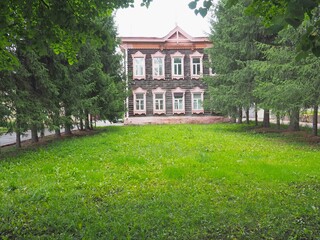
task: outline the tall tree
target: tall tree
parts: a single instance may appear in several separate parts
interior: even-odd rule
[[[122,7],[128,7],[133,4],[134,0],[108,0],[104,1],[98,0],[89,1],[79,0],[21,0],[1,0],[0,5],[0,70],[12,69],[19,64],[19,60],[15,54],[14,48],[21,39],[28,40],[32,43],[29,48],[36,49],[38,53],[46,51],[49,47],[57,54],[63,53],[71,64],[76,60],[76,53],[89,37],[97,36],[94,22],[97,17],[106,16],[110,16],[113,10]],[[142,1],[148,3],[148,0]]]
[[[212,28],[211,39],[213,43],[213,47],[209,51],[210,58],[213,68],[217,75],[206,79],[209,86],[209,90],[211,97],[210,103],[211,107],[217,111],[239,118],[241,123],[243,109],[247,110],[254,104],[255,100],[253,94],[254,84],[254,73],[249,65],[252,60],[261,58],[261,53],[254,42],[264,40],[264,29],[259,18],[244,15],[244,5],[248,4],[248,1],[243,1],[235,5],[229,9],[226,8],[227,1],[221,0],[215,12],[215,18],[212,24]]]
[[[299,36],[296,46],[301,55],[304,55],[311,50],[313,54],[320,57],[320,43],[319,45],[320,35],[319,31],[320,23],[320,17],[319,19],[320,8],[319,10],[320,0],[276,0],[278,1],[270,0],[266,0],[262,1],[258,0],[254,0],[249,4],[247,5],[245,10],[248,14],[262,17],[264,24],[276,33],[282,30],[288,25],[299,28],[307,18],[312,24],[307,28],[306,28],[304,33]],[[189,3],[189,7],[194,10],[196,14],[206,16],[209,10],[214,4],[214,0],[206,0],[202,1],[202,5],[198,5],[199,0],[194,0]],[[228,0],[226,4],[230,7],[242,1],[243,0]]]

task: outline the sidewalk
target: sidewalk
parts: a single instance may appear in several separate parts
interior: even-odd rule
[[[14,133],[10,133],[6,134],[0,135],[0,147],[8,145],[11,145],[16,143],[16,134]],[[103,126],[109,126],[111,125],[120,126],[124,124],[116,123],[115,124],[108,122],[110,121],[97,121],[95,125],[93,125],[98,127]],[[21,141],[23,141],[31,139],[31,131],[29,130],[21,136]],[[45,129],[45,136],[54,135],[55,133],[54,131],[50,131],[47,129]],[[65,129],[61,129],[61,133],[63,133]],[[75,130],[77,129],[76,127]],[[40,133],[39,136],[40,138]]]

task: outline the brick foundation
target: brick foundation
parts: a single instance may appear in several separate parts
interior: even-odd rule
[[[136,125],[155,124],[208,124],[226,122],[227,122],[231,121],[227,118],[220,116],[173,116],[171,117],[131,117],[127,119],[125,119],[124,124],[127,125]]]

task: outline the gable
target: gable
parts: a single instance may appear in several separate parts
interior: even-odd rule
[[[181,29],[181,28],[177,26],[167,34],[163,39],[166,43],[166,41],[171,42],[178,42],[176,43],[183,42],[192,42],[192,37]]]
[[[149,37],[125,37],[121,38],[122,41],[121,48],[126,49],[154,49],[154,48],[162,50],[165,49],[201,49],[211,47],[212,45],[210,41],[207,37],[193,37],[188,34],[178,26],[174,27],[167,35],[161,38]]]

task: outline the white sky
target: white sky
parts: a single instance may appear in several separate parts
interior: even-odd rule
[[[206,19],[199,15],[195,15],[193,11],[187,6],[191,0],[153,0],[148,8],[140,6],[141,0],[135,0],[135,8],[122,9],[118,10],[115,18],[119,36],[124,37],[163,37],[167,34],[177,25],[182,28],[185,32],[194,37],[203,36],[207,36],[210,32],[210,25],[209,21],[210,19],[209,12]]]

